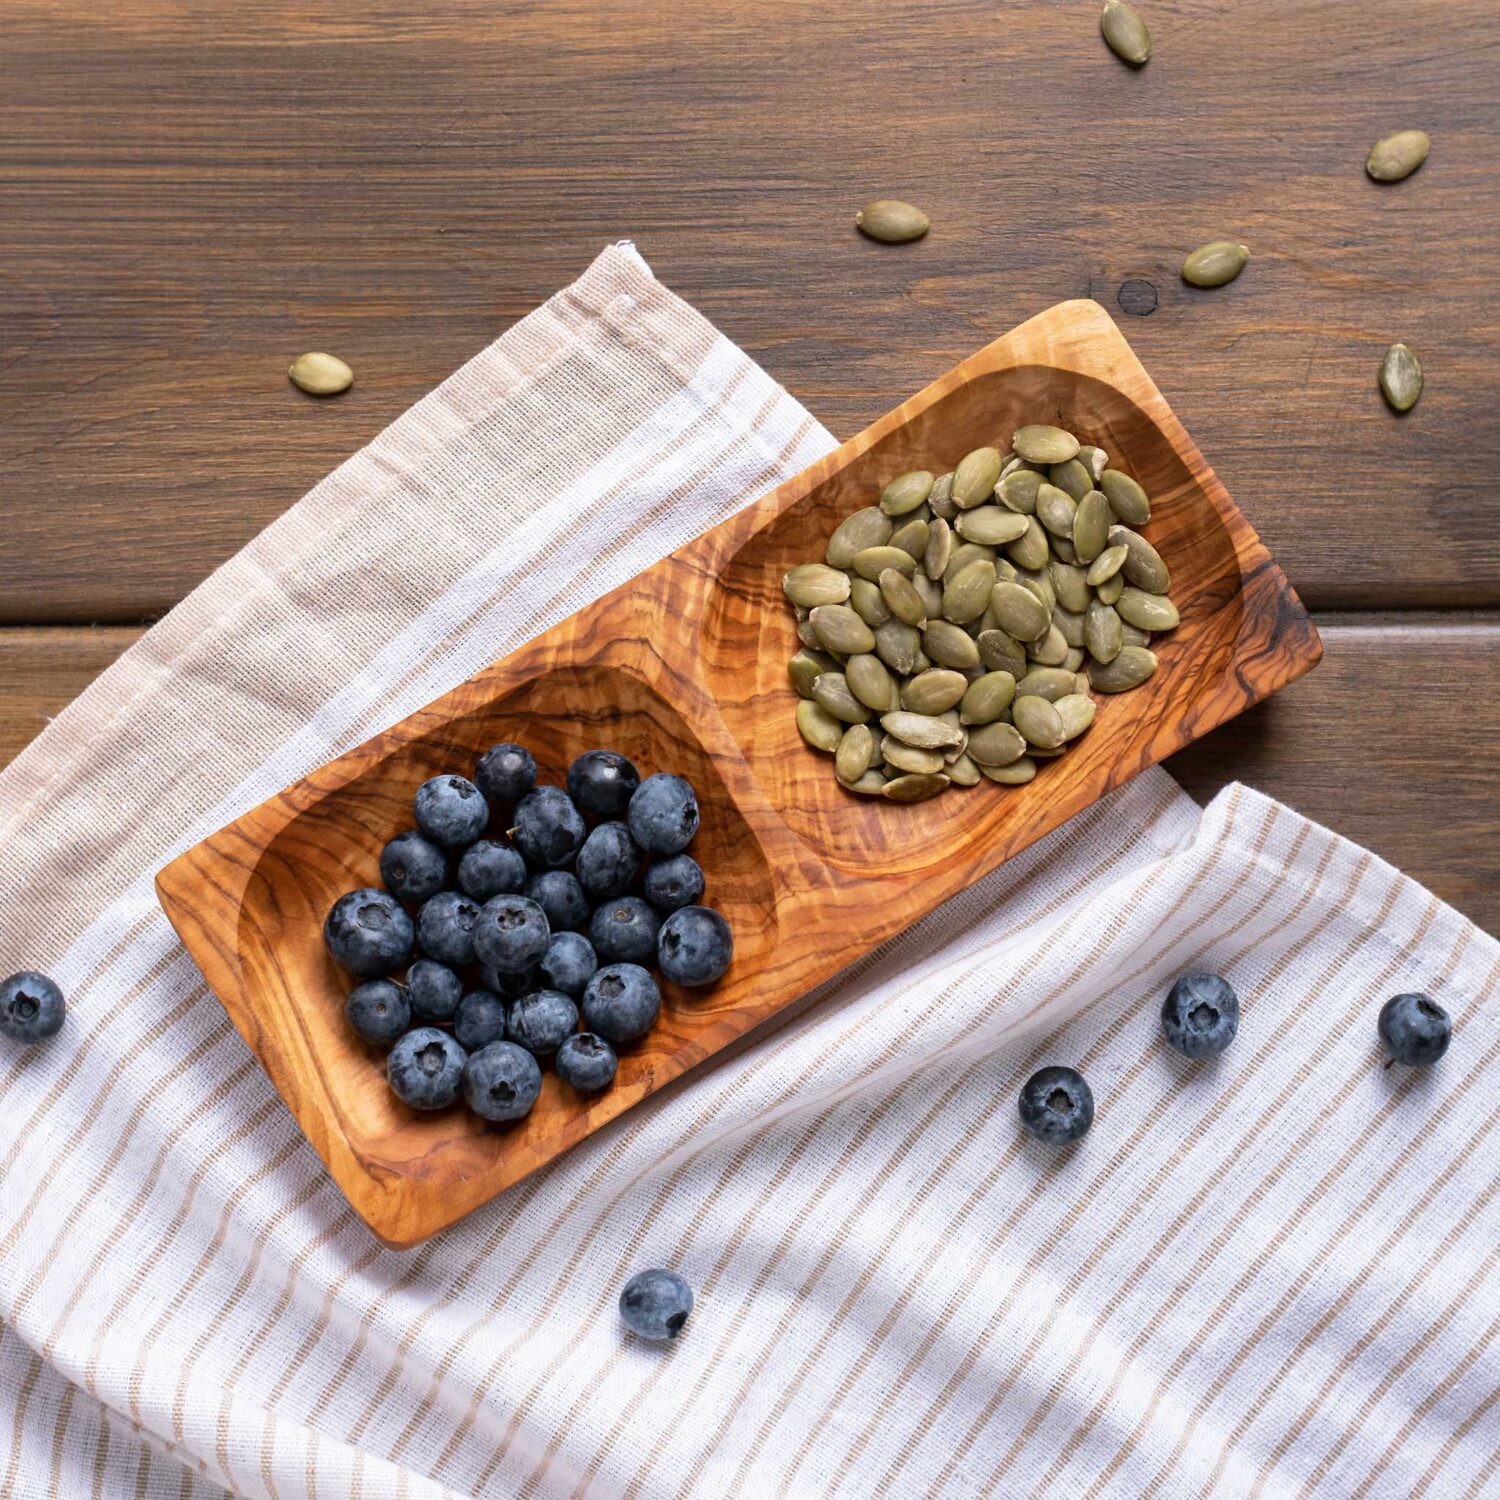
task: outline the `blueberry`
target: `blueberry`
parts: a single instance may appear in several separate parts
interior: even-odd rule
[[[1080,1073],[1071,1068],[1054,1066],[1040,1070],[1027,1081],[1020,1093],[1019,1109],[1022,1125],[1037,1139],[1052,1145],[1068,1144],[1081,1138],[1091,1126],[1094,1115],[1094,1102],[1090,1088]]]
[[[607,901],[628,891],[641,864],[642,852],[623,822],[606,822],[594,828],[580,849],[575,864],[575,872],[585,894],[594,903]]]
[[[417,939],[424,954],[450,966],[460,967],[475,961],[475,951],[473,933],[480,909],[478,904],[458,892],[444,891],[429,899],[419,910],[416,927]]]
[[[366,887],[341,896],[329,912],[323,930],[325,946],[336,963],[362,977],[381,977],[400,967],[410,956],[413,943],[413,924],[409,915],[388,891]]]
[[[542,908],[547,917],[550,928],[555,932],[575,930],[581,927],[589,916],[590,904],[579,881],[572,872],[551,869],[534,876],[526,883],[525,894]]]
[[[675,1272],[664,1269],[650,1269],[633,1276],[625,1286],[619,1302],[621,1316],[627,1327],[639,1336],[654,1341],[676,1339],[693,1308],[693,1294],[687,1282]]]
[[[382,1045],[392,1043],[408,1028],[411,1018],[411,1009],[406,988],[389,979],[367,979],[353,989],[346,1000],[345,1013],[353,1030],[366,1042]]]
[[[588,937],[599,959],[606,963],[638,963],[648,961],[655,954],[661,918],[644,900],[636,896],[621,896],[596,908],[590,923]]]
[[[554,786],[539,786],[527,793],[518,804],[514,813],[513,839],[532,868],[538,870],[560,868],[571,861],[586,837],[587,828],[581,815],[565,792]]]
[[[463,1086],[466,1101],[475,1112],[490,1121],[503,1122],[521,1119],[530,1112],[540,1092],[541,1072],[538,1063],[528,1051],[507,1041],[494,1041],[470,1057],[463,1071]]]
[[[481,974],[484,988],[508,1000],[514,1000],[539,988],[547,987],[539,966],[530,966],[515,973],[503,973],[487,966],[481,966]]]
[[[411,964],[406,974],[406,992],[412,1015],[418,1021],[428,1023],[452,1020],[463,992],[462,979],[452,968],[435,960],[423,958]]]
[[[474,948],[480,962],[502,973],[515,974],[535,964],[545,953],[550,937],[550,928],[546,914],[538,903],[524,896],[503,895],[492,898],[481,908],[473,930]]]
[[[591,945],[583,935],[575,932],[555,932],[551,938],[547,949],[538,966],[539,972],[549,986],[575,998],[580,996],[597,969],[598,959]]]
[[[653,861],[646,873],[643,883],[644,896],[654,908],[665,915],[685,907],[701,903],[706,887],[704,873],[695,859],[688,854],[680,853]]]
[[[615,1046],[625,1045],[644,1037],[657,1018],[660,1008],[660,991],[650,972],[633,963],[620,963],[601,968],[586,986],[581,1004],[585,1026]]]
[[[566,1039],[575,1032],[578,1022],[578,1010],[572,998],[557,990],[541,989],[521,997],[511,1005],[507,1020],[506,1033],[508,1038],[537,1056],[549,1056],[556,1053]]]
[[[506,1005],[503,999],[494,993],[480,990],[467,993],[459,1004],[454,1021],[454,1035],[463,1046],[471,1052],[504,1037],[506,1024]]]
[[[684,778],[669,774],[656,774],[645,779],[631,797],[627,819],[631,834],[642,848],[654,854],[668,855],[677,853],[686,848],[698,830],[700,819],[698,803],[692,786]]]
[[[403,901],[420,902],[425,901],[445,886],[448,870],[448,857],[441,847],[415,830],[407,830],[385,844],[380,856],[379,865],[382,881],[389,891]]]
[[[733,934],[725,918],[716,910],[700,906],[689,906],[672,913],[661,926],[657,946],[658,960],[663,976],[675,983],[689,987],[705,987],[718,981],[729,968],[733,955]]]
[[[537,768],[531,753],[519,744],[507,742],[491,747],[479,760],[476,767],[475,780],[484,796],[492,801],[504,803],[516,803],[531,790],[536,780]]]
[[[63,992],[53,980],[37,972],[22,970],[0,982],[0,1034],[14,1042],[29,1044],[49,1038],[61,1028],[66,1010]]]
[[[396,1042],[388,1056],[387,1075],[391,1088],[404,1103],[415,1109],[432,1110],[443,1108],[455,1102],[462,1084],[466,1057],[464,1050],[451,1035],[435,1028],[425,1027],[409,1031]]]
[[[489,806],[477,786],[466,778],[452,775],[431,778],[419,788],[414,800],[414,813],[419,829],[438,844],[449,847],[468,845],[480,837],[489,822]]]
[[[612,1082],[617,1068],[616,1054],[608,1042],[594,1033],[586,1031],[569,1036],[558,1050],[555,1061],[556,1070],[563,1082],[580,1092],[590,1093],[602,1090]]]
[[[460,859],[457,872],[457,883],[464,893],[481,903],[496,895],[521,892],[527,876],[525,862],[519,852],[510,846],[482,838],[470,846]]]
[[[625,816],[630,800],[641,779],[636,767],[624,756],[614,751],[600,749],[588,751],[574,760],[567,773],[567,789],[575,804],[585,813],[601,819],[619,819]]]
[[[1222,1053],[1235,1039],[1240,1019],[1240,1008],[1237,994],[1224,978],[1212,974],[1190,974],[1176,980],[1162,1005],[1161,1016],[1165,1037],[1170,1045],[1190,1058],[1202,1058]]]
[[[1378,1034],[1395,1062],[1409,1066],[1428,1066],[1438,1061],[1445,1053],[1450,1043],[1452,1026],[1450,1016],[1444,1008],[1424,993],[1404,993],[1389,999],[1379,1013]]]

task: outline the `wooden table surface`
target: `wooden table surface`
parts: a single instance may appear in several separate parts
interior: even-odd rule
[[[1373,848],[1494,930],[1500,930],[1500,250],[1500,20],[1487,0],[1142,0],[1156,54],[1139,74],[1117,63],[1098,40],[1096,0],[668,3],[448,0],[374,9],[315,0],[237,7],[173,0],[11,0],[0,28],[0,710],[0,759],[7,759],[136,635],[331,468],[615,239],[633,238],[663,281],[692,301],[843,437],[1000,332],[1059,299],[1089,295],[1106,305],[1317,617],[1328,648],[1320,670],[1170,763],[1195,796],[1243,778]],[[918,201],[935,226],[920,244],[882,248],[853,233],[854,209],[878,193]],[[1433,136],[1430,161],[1406,183],[1378,187],[1361,170],[1374,139],[1411,125]],[[1186,250],[1229,235],[1251,247],[1251,265],[1229,288],[1198,292],[1177,276]],[[1420,352],[1428,389],[1407,417],[1387,411],[1374,384],[1381,353],[1398,338]],[[348,396],[318,404],[287,385],[288,360],[312,347],[342,354],[359,378]]]

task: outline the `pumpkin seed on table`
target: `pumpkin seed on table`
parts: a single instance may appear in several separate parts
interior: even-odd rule
[[[1143,487],[1132,477],[1118,470],[1106,469],[1101,476],[1099,487],[1108,500],[1111,512],[1121,522],[1130,526],[1138,527],[1148,523],[1151,514],[1149,498]]]
[[[1025,695],[1016,697],[1012,705],[1012,722],[1029,745],[1044,750],[1054,749],[1064,743],[1065,735],[1062,721],[1054,704],[1039,696]]]
[[[898,740],[918,748],[941,749],[959,745],[963,738],[962,730],[933,716],[909,711],[895,711],[882,716],[880,721],[884,730]]]
[[[1074,502],[1079,502],[1093,487],[1093,481],[1087,468],[1075,457],[1065,463],[1049,466],[1048,480],[1051,485],[1064,491]]]
[[[1014,762],[1026,753],[1026,740],[1013,724],[996,722],[974,728],[970,731],[968,753],[971,759],[982,768],[989,766],[1001,766]]]
[[[1090,603],[1084,619],[1084,644],[1090,656],[1095,660],[1105,664],[1113,660],[1123,645],[1122,620],[1114,608],[1095,597]]]
[[[293,384],[306,393],[319,396],[329,396],[341,393],[352,385],[354,377],[351,367],[341,359],[323,352],[308,352],[297,357],[289,367],[288,375]]]
[[[821,650],[822,644],[810,619],[798,620],[796,628],[797,636],[804,647],[814,650]]]
[[[1095,587],[1096,596],[1104,603],[1113,604],[1117,602],[1125,584],[1123,572],[1117,572]]]
[[[930,579],[939,580],[943,577],[953,550],[953,531],[947,520],[937,518],[929,525],[927,545],[923,555],[923,570]]]
[[[1036,761],[1027,754],[1005,766],[979,766],[981,774],[991,781],[1002,785],[1019,785],[1027,783],[1034,779],[1037,773]]]
[[[951,472],[941,476],[935,481],[927,503],[934,516],[950,522],[958,510],[952,499],[952,488],[955,475]]]
[[[891,480],[883,489],[879,501],[880,508],[887,516],[900,517],[915,510],[926,502],[934,483],[934,476],[926,470],[917,470],[904,473]]]
[[[813,684],[813,700],[829,714],[843,723],[847,724],[868,722],[872,716],[872,711],[855,697],[843,672],[822,674]]]
[[[1089,565],[1086,574],[1086,583],[1096,588],[1119,573],[1128,554],[1128,548],[1121,542],[1106,547]]]
[[[948,621],[929,617],[927,623],[922,629],[923,648],[930,659],[937,665],[961,670],[980,665],[980,649],[975,639],[961,626]]]
[[[990,594],[990,603],[1002,629],[1021,643],[1034,641],[1045,635],[1050,627],[1050,610],[1020,583],[996,582]]]
[[[1142,629],[1122,621],[1121,628],[1122,645],[1149,646],[1151,641],[1151,634],[1148,630]]]
[[[1249,257],[1248,249],[1242,244],[1227,240],[1218,240],[1202,245],[1186,257],[1181,272],[1183,279],[1192,285],[1202,288],[1217,288],[1235,279],[1247,264]]]
[[[875,641],[871,629],[854,610],[845,605],[824,605],[814,608],[809,620],[823,648],[848,655],[874,650]]]
[[[1044,567],[1049,559],[1051,549],[1047,531],[1035,516],[1027,516],[1027,531],[1019,538],[1007,546],[1007,556],[1018,567],[1033,571]]]
[[[1144,66],[1151,56],[1151,40],[1148,28],[1138,12],[1127,0],[1105,0],[1100,21],[1101,33],[1111,51],[1124,62],[1136,68]]]
[[[927,800],[940,794],[950,784],[947,775],[902,775],[885,784],[883,794],[889,800],[904,803],[914,803]]]
[[[1425,132],[1415,129],[1406,129],[1389,134],[1376,143],[1367,157],[1366,170],[1371,179],[1384,183],[1400,181],[1415,172],[1425,161],[1430,150],[1430,138]]]
[[[877,584],[861,578],[851,580],[850,606],[872,629],[892,617]]]
[[[1043,476],[1033,470],[1026,469],[1014,472],[1000,481],[996,488],[996,497],[1005,507],[1022,515],[1035,514],[1038,491],[1043,481]]]
[[[914,747],[887,734],[881,741],[880,750],[885,763],[897,770],[915,774],[937,774],[942,772],[946,763],[943,755],[939,750]]]
[[[868,507],[850,514],[831,534],[825,552],[826,561],[830,566],[841,569],[851,568],[857,555],[866,549],[885,545],[894,531],[894,522],[877,507]]]
[[[909,575],[916,570],[916,558],[902,549],[888,545],[878,545],[862,549],[853,556],[852,563],[855,571],[862,577],[873,582],[878,582],[880,573],[886,569],[893,569]]]
[[[901,690],[901,707],[912,712],[929,715],[940,715],[960,702],[969,686],[968,679],[958,670],[943,668],[931,668],[912,677]]]
[[[1049,623],[1049,628],[1041,640],[1027,644],[1027,654],[1029,658],[1043,665],[1061,667],[1067,656],[1069,644],[1056,624]]]
[[[962,787],[971,787],[977,784],[981,778],[981,773],[977,764],[966,752],[961,754],[952,762],[947,764],[946,774],[952,784]]]
[[[942,615],[950,622],[960,624],[979,619],[989,605],[996,582],[994,563],[980,559],[967,564],[944,590]]]
[[[1048,576],[1051,582],[1057,603],[1073,613],[1081,613],[1086,610],[1090,601],[1090,593],[1084,570],[1076,565],[1054,560],[1048,567]]]
[[[879,574],[878,585],[885,603],[895,617],[912,626],[921,626],[927,618],[926,606],[910,578],[892,568],[887,568]]]
[[[867,796],[884,796],[884,789],[887,783],[883,774],[876,770],[870,770],[853,782],[840,782],[848,791]]]
[[[995,722],[1009,709],[1016,690],[1016,678],[1009,670],[994,670],[986,673],[967,685],[960,702],[960,722],[965,725],[984,725]]]
[[[919,564],[924,557],[929,536],[930,525],[926,519],[913,518],[900,525],[892,535],[888,545],[909,553]]]
[[[1078,690],[1073,673],[1059,668],[1034,666],[1016,682],[1016,696],[1037,696],[1051,702]]]
[[[1036,518],[1054,537],[1071,538],[1076,510],[1076,504],[1066,492],[1050,484],[1043,483],[1038,492]]]
[[[1027,517],[993,504],[987,504],[959,514],[955,522],[956,530],[964,539],[989,546],[999,546],[1015,541],[1027,531]]]
[[[819,650],[804,649],[796,653],[790,660],[788,666],[789,679],[801,698],[812,697],[812,686],[818,676],[824,673],[838,671],[838,665],[832,657]]]
[[[1108,456],[1104,449],[1089,445],[1081,445],[1077,459],[1084,467],[1089,476],[1092,486],[1097,487],[1108,462]]]
[[[850,597],[850,580],[846,573],[823,564],[809,563],[792,568],[783,578],[783,592],[794,605],[810,608],[822,605],[842,604]]]
[[[1124,527],[1111,528],[1108,540],[1113,544],[1120,543],[1126,546],[1127,554],[1121,570],[1127,582],[1150,592],[1165,594],[1170,586],[1170,573],[1164,561],[1151,543],[1143,536]]]
[[[1381,363],[1379,374],[1380,388],[1388,404],[1397,412],[1406,413],[1415,405],[1423,390],[1423,373],[1417,357],[1407,344],[1397,342],[1391,345]]]
[[[1066,430],[1053,426],[1033,424],[1019,428],[1012,439],[1012,446],[1016,454],[1030,463],[1045,465],[1062,464],[1076,457],[1081,446],[1076,438]]]
[[[835,774],[840,781],[847,784],[857,780],[869,770],[874,756],[876,742],[873,733],[867,724],[856,724],[846,729],[835,752]]]
[[[1145,591],[1128,585],[1123,591],[1114,608],[1120,619],[1141,629],[1156,632],[1173,629],[1179,624],[1179,614],[1176,606],[1163,594]]]
[[[1090,697],[1082,693],[1074,693],[1063,696],[1052,705],[1062,725],[1065,742],[1078,737],[1092,724],[1096,713],[1096,705]]]
[[[922,210],[902,200],[882,198],[868,201],[856,214],[855,225],[867,237],[883,243],[905,243],[922,238],[930,230],[930,220]]]
[[[856,699],[877,713],[889,712],[899,706],[899,689],[894,678],[881,660],[873,654],[866,653],[850,656],[845,666],[844,673],[847,684]]]
[[[798,702],[795,716],[797,728],[806,742],[814,748],[831,754],[836,752],[843,736],[846,726],[815,701],[810,699],[803,699]]]
[[[1092,565],[1106,548],[1112,516],[1108,498],[1100,489],[1090,489],[1078,502],[1074,518],[1072,537],[1077,561],[1084,565]]]
[[[1089,682],[1096,691],[1111,693],[1123,692],[1142,685],[1155,671],[1158,663],[1155,654],[1145,647],[1125,645],[1110,663],[1092,662],[1088,669]]]
[[[1002,457],[998,450],[988,447],[972,451],[963,458],[955,470],[951,497],[959,510],[969,510],[992,499],[1002,464]]]

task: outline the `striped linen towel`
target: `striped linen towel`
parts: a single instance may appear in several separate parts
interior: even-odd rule
[[[389,428],[220,570],[85,693],[0,779],[5,961],[51,969],[72,997],[68,1025],[49,1047],[0,1055],[0,1495],[740,1497],[1496,1494],[1500,1456],[1499,945],[1391,867],[1248,789],[1232,787],[1201,813],[1161,770],[1145,774],[831,982],[797,1018],[702,1076],[678,1083],[438,1239],[408,1253],[383,1250],[352,1215],[154,905],[150,875],[176,852],[298,775],[390,723],[803,467],[833,441],[801,407],[619,246]],[[1229,974],[1245,1002],[1240,1040],[1216,1063],[1189,1065],[1161,1044],[1156,1006],[1174,975],[1200,965]],[[1017,1132],[1017,1085],[1048,1060],[1082,1066],[1099,1100],[1093,1133],[1071,1153],[1048,1153]],[[698,1291],[687,1333],[666,1349],[623,1338],[614,1307],[623,1276],[650,1263],[680,1267]],[[1382,1068],[1373,1019],[1384,997],[1429,989],[1458,1022],[1448,1058],[1428,1072]]]

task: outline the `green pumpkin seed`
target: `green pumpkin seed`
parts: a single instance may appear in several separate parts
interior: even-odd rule
[[[1104,471],[1108,466],[1108,457],[1104,449],[1095,446],[1081,445],[1077,461],[1083,464],[1089,476],[1092,487],[1097,487]]]
[[[1016,679],[1009,670],[989,671],[968,684],[960,702],[960,723],[967,725],[985,725],[995,722],[1009,708],[1015,693]]]
[[[1114,608],[1095,598],[1089,605],[1084,622],[1084,644],[1093,659],[1106,665],[1116,657],[1123,644],[1122,633],[1122,621]]]
[[[909,711],[895,711],[883,715],[880,722],[887,733],[903,743],[919,748],[940,749],[956,746],[962,742],[962,730],[935,717]]]
[[[1186,256],[1181,273],[1183,279],[1192,285],[1202,288],[1215,288],[1226,284],[1238,276],[1248,261],[1250,254],[1244,245],[1234,241],[1218,240],[1201,246]]]
[[[995,562],[997,581],[1017,581],[1019,577],[1019,571],[1012,562],[1005,558],[996,557]]]
[[[929,658],[938,665],[961,670],[979,665],[980,649],[974,638],[960,626],[945,620],[930,617],[922,632],[923,646]]]
[[[894,616],[913,626],[921,626],[927,618],[926,606],[909,577],[888,567],[879,576],[878,584],[883,598]]]
[[[950,783],[947,775],[904,775],[885,783],[884,796],[889,800],[902,803],[915,803],[929,800],[944,791]]]
[[[1085,613],[1069,611],[1060,604],[1052,611],[1052,622],[1069,648],[1081,648],[1084,644]]]
[[[985,505],[958,515],[955,524],[958,533],[967,540],[984,545],[999,546],[1016,540],[1026,532],[1028,518],[996,505]]]
[[[1051,485],[1064,491],[1077,503],[1093,488],[1093,482],[1087,468],[1076,458],[1062,464],[1050,465],[1048,477]]]
[[[1122,620],[1143,629],[1155,632],[1173,629],[1179,622],[1179,613],[1175,604],[1163,595],[1127,586],[1114,608]]]
[[[1044,567],[1050,558],[1050,549],[1047,532],[1035,516],[1028,516],[1028,529],[1024,535],[1007,546],[1007,555],[1020,569],[1035,570]]]
[[[1405,413],[1415,405],[1423,390],[1423,373],[1417,357],[1407,344],[1397,342],[1391,345],[1383,359],[1379,370],[1379,384],[1385,399],[1394,410]]]
[[[1125,585],[1124,573],[1117,572],[1096,587],[1096,595],[1102,602],[1113,605],[1117,602]]]
[[[931,715],[941,714],[956,705],[963,697],[968,686],[968,679],[959,671],[943,668],[932,668],[909,679],[901,691],[901,707],[910,712]]]
[[[812,698],[812,684],[820,674],[839,670],[835,660],[822,651],[805,649],[794,654],[788,664],[788,677],[801,698]]]
[[[952,528],[946,520],[938,518],[929,525],[927,545],[923,555],[923,570],[930,579],[941,580],[946,569],[954,547]]]
[[[1371,178],[1382,183],[1399,181],[1410,175],[1420,167],[1427,158],[1431,145],[1429,136],[1421,130],[1411,129],[1394,132],[1378,141],[1369,153],[1365,169]]]
[[[1051,582],[1057,603],[1071,612],[1081,613],[1087,608],[1090,598],[1090,592],[1083,569],[1075,565],[1059,561],[1054,561],[1048,565],[1048,576]]]
[[[1104,548],[1090,564],[1086,576],[1086,581],[1089,585],[1097,587],[1118,574],[1128,554],[1128,548],[1122,544],[1116,544]]]
[[[288,376],[297,387],[307,393],[319,396],[329,396],[341,393],[352,385],[355,376],[349,365],[337,357],[321,352],[308,352],[297,357],[288,369]]]
[[[1028,658],[1047,666],[1062,667],[1070,645],[1057,626],[1049,622],[1049,629],[1040,640],[1027,645]]]
[[[943,599],[943,616],[951,622],[962,624],[980,618],[990,601],[992,589],[996,586],[995,568],[992,562],[981,559],[968,564],[945,588]]]
[[[970,730],[968,753],[971,759],[982,768],[988,766],[1002,766],[1012,763],[1026,753],[1025,739],[1013,724],[994,722]]]
[[[1128,0],[1105,0],[1101,17],[1101,33],[1111,51],[1124,62],[1136,68],[1144,66],[1151,56],[1151,41],[1149,31],[1144,21]]]
[[[991,781],[1003,785],[1021,785],[1033,780],[1037,772],[1035,760],[1029,756],[1024,756],[1006,766],[980,766],[981,774]]]
[[[930,230],[930,220],[924,212],[907,202],[895,199],[874,199],[865,203],[856,215],[855,222],[857,229],[869,238],[884,243],[903,243],[920,239]]]
[[[894,530],[893,522],[877,507],[869,507],[853,513],[836,528],[830,537],[825,553],[827,563],[834,568],[847,569],[853,566],[855,556],[865,549],[885,545]]]
[[[1034,746],[1028,746],[1028,756],[1038,760],[1043,760],[1060,758],[1065,752],[1067,748],[1066,742],[1058,746],[1049,748]]]
[[[1018,514],[1030,515],[1035,513],[1038,491],[1043,481],[1042,476],[1034,470],[1020,469],[1006,476],[997,486],[996,495],[1001,504]]]
[[[952,583],[963,569],[976,561],[982,560],[994,563],[997,557],[996,548],[961,541],[953,547],[947,567],[944,571],[942,582],[946,586]]]
[[[1076,509],[1076,504],[1070,496],[1053,485],[1044,484],[1039,488],[1036,517],[1052,536],[1071,538]]]
[[[1149,649],[1131,645],[1122,646],[1118,655],[1109,664],[1092,662],[1088,669],[1089,683],[1094,690],[1105,693],[1119,693],[1140,686],[1156,671],[1157,657]]]
[[[890,539],[889,545],[907,553],[920,563],[925,554],[930,532],[930,523],[925,519],[916,518],[910,520],[899,526]]]
[[[975,450],[964,457],[956,468],[951,497],[959,510],[969,510],[992,499],[1002,464],[1001,454],[995,449],[986,447]]]
[[[1018,571],[1015,581],[1039,600],[1049,617],[1058,603],[1048,571],[1040,570],[1035,572]]]
[[[1075,647],[1070,647],[1062,665],[1062,669],[1076,673],[1083,665],[1086,659],[1086,653],[1083,648]]]
[[[1108,539],[1111,544],[1123,544],[1129,549],[1121,571],[1126,582],[1152,593],[1165,594],[1170,586],[1170,573],[1165,563],[1152,544],[1137,532],[1118,526],[1111,529]]]
[[[797,621],[796,632],[799,640],[804,647],[816,650],[822,650],[822,644],[810,619]]]
[[[990,594],[990,605],[1003,630],[1020,642],[1036,641],[1048,633],[1050,626],[1050,609],[1020,583],[996,582]]]
[[[909,676],[918,669],[918,663],[925,658],[921,648],[921,636],[916,628],[893,618],[874,630],[875,652],[891,671],[901,677]]]
[[[948,763],[946,773],[953,784],[962,787],[970,787],[976,785],[981,778],[980,768],[966,752],[961,754],[952,762]]]
[[[1122,638],[1122,646],[1149,646],[1151,641],[1151,633],[1147,630],[1122,622],[1121,630]]]
[[[942,772],[946,763],[942,754],[938,750],[918,748],[906,744],[892,736],[887,735],[881,741],[880,750],[885,763],[901,771],[918,774],[934,774]]]
[[[1057,559],[1070,564],[1076,563],[1076,552],[1070,538],[1061,536],[1049,536],[1051,550]]]
[[[903,516],[926,503],[934,483],[934,476],[924,469],[904,473],[891,480],[882,490],[879,501],[880,509],[887,515],[893,517]]]
[[[867,796],[883,796],[887,781],[880,771],[872,769],[855,781],[841,783],[848,791]]]
[[[1015,727],[1029,744],[1045,751],[1063,745],[1065,737],[1062,721],[1054,704],[1039,696],[1026,695],[1015,698],[1012,707],[1012,716]]]
[[[1083,733],[1093,722],[1097,710],[1094,701],[1086,695],[1074,693],[1058,699],[1053,706],[1063,727],[1065,741],[1071,741]]]
[[[891,618],[891,614],[880,592],[878,585],[862,578],[856,578],[851,582],[850,606],[872,629]]]
[[[1111,520],[1111,513],[1108,499],[1102,491],[1091,488],[1080,500],[1075,514],[1072,538],[1078,562],[1085,564],[1094,563],[1105,549]]]
[[[960,729],[961,739],[958,746],[945,749],[942,753],[943,760],[946,766],[957,760],[959,756],[967,752],[968,736],[967,728],[959,724],[959,718],[957,709],[952,709],[939,716],[954,727]]]
[[[1045,425],[1027,425],[1017,430],[1012,442],[1013,450],[1029,463],[1044,465],[1062,464],[1076,457],[1080,447],[1078,440],[1070,433],[1058,427]]]
[[[882,571],[891,568],[908,575],[915,571],[916,561],[912,555],[902,549],[888,545],[866,547],[854,555],[853,566],[858,575],[876,583]]]
[[[849,657],[844,669],[845,678],[850,690],[858,701],[878,713],[891,711],[899,706],[899,686],[881,660],[873,654],[863,653]]]
[[[919,570],[911,580],[916,591],[922,600],[928,618],[935,618],[941,614],[943,590],[941,585],[927,577],[924,572]]]
[[[848,654],[872,651],[874,647],[874,638],[870,628],[852,609],[845,605],[824,605],[813,609],[809,620],[824,649]]]
[[[1016,682],[1016,696],[1036,696],[1050,702],[1077,691],[1077,684],[1073,673],[1062,668],[1034,667]]]
[[[927,501],[930,511],[936,516],[950,522],[958,512],[952,498],[952,490],[954,474],[951,472],[936,479]]]
[[[1132,477],[1118,470],[1106,469],[1101,477],[1098,485],[1108,499],[1111,511],[1118,520],[1128,525],[1138,527],[1148,523],[1151,513],[1149,499],[1143,487]]]
[[[813,684],[813,699],[824,709],[835,718],[845,723],[865,723],[872,717],[871,711],[855,697],[847,682],[844,672],[824,673]]]
[[[997,628],[983,630],[979,635],[976,643],[981,663],[990,671],[1005,670],[1016,676],[1024,675],[1027,669],[1024,647],[1007,632]]]
[[[794,605],[807,608],[844,603],[850,597],[850,581],[848,575],[842,571],[817,563],[796,566],[786,574],[783,580],[783,589],[786,596]]]
[[[795,716],[797,727],[803,738],[813,748],[832,754],[836,751],[841,741],[845,726],[816,702],[808,698],[798,702]]]
[[[856,781],[869,770],[875,751],[875,736],[867,724],[857,724],[849,727],[844,733],[835,753],[835,773],[838,779],[846,784]]]

